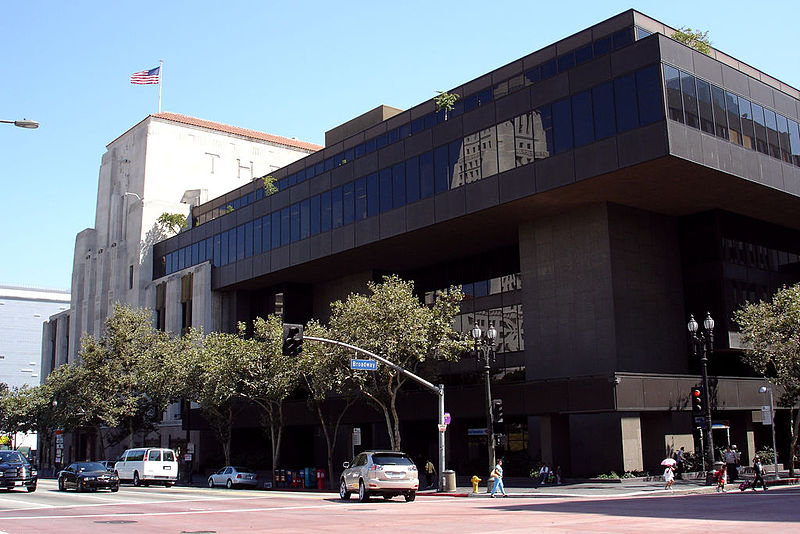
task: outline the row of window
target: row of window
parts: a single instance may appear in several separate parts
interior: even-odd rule
[[[626,28],[613,34],[602,37],[575,50],[566,53],[502,82],[458,100],[447,116],[454,117],[472,110],[501,97],[544,80],[634,42],[634,28]],[[445,120],[445,113],[441,111],[428,114],[313,165],[300,170],[280,180],[276,184],[280,191],[371,153],[381,148],[424,130],[428,129]],[[265,196],[262,188],[234,200],[228,204],[198,215],[196,224],[202,224],[260,199]],[[636,33],[638,40],[650,34],[644,30],[636,27]]]
[[[521,273],[512,274],[479,281],[461,284],[461,287],[466,299],[499,294],[520,290],[522,287]],[[444,293],[446,290],[439,289],[434,291],[428,291],[424,293],[424,302],[429,305],[433,305],[440,294]]]
[[[169,254],[165,260],[166,275],[210,258],[217,267],[277,248],[417,201],[544,158],[663,119],[662,91],[658,65],[651,65],[642,69],[485,129],[289,206],[214,236],[212,248],[197,243]]]
[[[755,150],[794,165],[800,166],[800,126],[797,122],[747,99],[671,66],[664,64],[664,75],[666,87],[668,112],[670,119],[683,123],[689,126],[747,148]]]
[[[476,322],[483,332],[487,331],[490,324],[493,324],[497,332],[495,348],[496,352],[500,353],[524,351],[523,307],[520,303],[516,305],[506,306],[482,310],[472,313],[460,314],[454,317],[453,329],[464,334],[471,340],[470,333]]]
[[[796,269],[800,264],[800,254],[779,250],[734,239],[724,238],[722,241],[723,257],[725,261],[754,268],[776,272],[783,272],[789,269]]]

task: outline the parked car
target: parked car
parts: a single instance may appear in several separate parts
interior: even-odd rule
[[[240,466],[226,466],[209,476],[208,481],[208,486],[212,488],[218,485],[225,485],[228,489],[245,486],[252,487],[256,487],[258,483],[256,473],[251,469]]]
[[[137,448],[126,450],[113,468],[121,481],[131,481],[134,486],[146,486],[150,484],[162,484],[169,487],[175,484],[178,474],[178,465],[176,453],[172,449],[152,448]]]
[[[359,502],[366,502],[372,494],[380,494],[387,500],[402,494],[407,502],[414,501],[419,484],[417,467],[405,453],[394,451],[365,451],[356,456],[352,463],[346,462],[342,463],[344,468],[340,481],[340,497],[344,500],[348,500],[352,492],[357,492]]]
[[[31,464],[24,455],[17,451],[13,450],[0,450],[0,487],[9,490],[19,487],[25,487],[28,492],[33,492],[37,490],[38,473],[36,467]]]
[[[106,469],[113,472],[115,467],[115,465],[118,460],[104,460],[97,462],[103,465]]]
[[[72,488],[79,492],[86,491],[95,491],[99,489],[109,489],[113,492],[118,492],[120,483],[118,476],[112,471],[108,469],[100,462],[76,462],[71,464],[65,469],[59,472],[58,477],[58,488],[60,492]]]

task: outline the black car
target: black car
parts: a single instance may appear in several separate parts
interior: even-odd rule
[[[109,489],[113,492],[119,491],[119,478],[113,471],[107,470],[105,466],[99,462],[74,462],[58,474],[58,490],[65,491],[70,488],[75,488],[78,492],[85,491],[94,491],[102,488]]]
[[[16,487],[25,487],[28,492],[34,492],[37,487],[38,474],[36,469],[22,454],[17,451],[11,450],[0,450],[0,488],[4,488],[10,490]]]

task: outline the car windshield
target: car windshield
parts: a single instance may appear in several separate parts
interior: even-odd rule
[[[4,450],[6,451],[0,451],[0,461],[4,462],[27,463],[27,462],[22,454],[16,451]]]
[[[92,471],[105,471],[106,467],[102,464],[98,462],[87,462],[83,463],[76,464],[77,472]]]
[[[378,465],[412,465],[411,461],[408,457],[404,455],[392,454],[373,454],[373,462]]]
[[[239,466],[234,466],[233,468],[236,472],[243,473],[253,473],[255,472],[251,469],[247,467]]]

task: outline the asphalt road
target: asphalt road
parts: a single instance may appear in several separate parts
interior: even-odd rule
[[[767,492],[687,493],[658,491],[626,496],[532,496],[514,495],[507,498],[420,496],[411,504],[398,497],[388,502],[378,498],[362,504],[355,501],[343,502],[332,494],[252,491],[198,488],[136,488],[125,486],[116,494],[105,492],[92,493],[58,492],[54,481],[43,480],[35,493],[20,492],[0,493],[0,531],[11,533],[168,533],[315,532],[434,532],[438,534],[463,533],[600,532],[634,534],[640,532],[755,532],[767,529],[783,533],[800,532],[800,487],[774,488]]]

